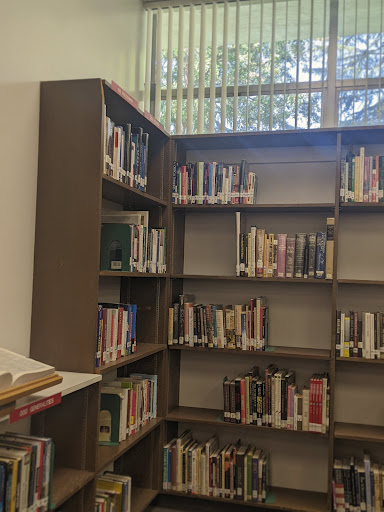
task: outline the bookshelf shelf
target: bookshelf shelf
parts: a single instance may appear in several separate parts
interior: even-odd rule
[[[318,438],[328,438],[328,434],[324,434],[305,431],[289,430],[263,426],[259,427],[254,425],[248,425],[226,422],[223,420],[223,411],[216,409],[208,409],[189,407],[185,407],[179,406],[168,414],[165,419],[168,422],[172,421],[182,423],[193,423],[206,424],[223,427],[243,429],[252,429],[256,432],[281,432],[294,435],[314,436]]]
[[[384,212],[384,203],[358,203],[351,202],[347,203],[340,203],[340,212],[343,213],[371,213]]]
[[[238,500],[231,500],[227,498],[212,497],[208,496],[187,494],[182,492],[172,491],[160,491],[160,494],[177,496],[210,501],[210,502],[231,503],[235,506],[245,506],[259,508],[265,510],[279,510],[289,512],[325,512],[328,510],[327,503],[327,494],[314,492],[282,488],[272,487],[267,503],[256,503]]]
[[[169,276],[169,274],[165,273],[155,273],[135,272],[113,271],[100,271],[99,273],[100,277],[116,277],[139,278],[165,278]]]
[[[132,448],[154,430],[158,426],[162,423],[163,419],[160,417],[153,420],[142,428],[138,433],[131,436],[117,445],[118,446],[98,446],[97,473],[103,471],[106,467]]]
[[[53,473],[52,490],[52,510],[57,510],[61,505],[84,487],[87,483],[91,482],[94,477],[94,473],[89,471],[80,470],[71,468],[55,468]]]
[[[336,361],[339,362],[364,364],[384,364],[384,359],[370,359],[354,357],[336,357]]]
[[[341,422],[336,422],[335,427],[334,438],[361,442],[384,443],[384,426],[374,426],[362,424],[345,423]]]
[[[140,210],[153,208],[154,207],[163,207],[167,206],[167,202],[164,200],[133,188],[126,184],[118,181],[110,176],[102,175],[102,185],[103,183],[102,192],[103,198],[107,199],[116,203],[121,204],[132,209],[136,209]]]
[[[216,280],[227,281],[250,282],[266,282],[275,283],[298,284],[312,284],[327,285],[332,284],[332,280],[328,279],[313,279],[285,278],[265,278],[247,277],[225,276],[204,275],[178,274],[171,274],[171,279],[200,280]]]
[[[312,212],[332,212],[336,206],[331,203],[318,204],[313,203],[311,204],[234,204],[212,205],[188,204],[173,204],[173,210],[188,213],[196,212],[197,213],[212,213],[225,212],[229,213],[239,211],[244,212],[267,213]]]
[[[151,502],[155,499],[158,494],[157,490],[135,487],[133,487],[131,497],[131,512],[144,512]]]
[[[114,369],[127,365],[145,358],[152,355],[166,350],[167,346],[165,344],[143,343],[138,343],[136,352],[127,356],[119,358],[118,360],[108,363],[100,367],[95,369],[95,373],[103,374],[108,372]]]
[[[222,353],[241,356],[268,357],[266,358],[275,357],[301,359],[324,360],[330,360],[331,355],[330,350],[322,349],[312,349],[297,347],[268,347],[268,350],[264,351],[248,351],[236,349],[236,350],[224,348],[225,349],[221,349],[202,347],[191,347],[183,345],[171,345],[167,348],[171,350],[178,350],[190,352],[209,352],[213,354],[218,354]]]
[[[338,279],[338,284],[341,285],[358,285],[379,286],[383,286],[384,284],[384,280],[369,280],[349,279]]]

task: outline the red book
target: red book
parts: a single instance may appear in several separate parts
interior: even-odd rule
[[[314,375],[310,380],[310,386],[309,407],[309,431],[313,432],[315,431],[314,426],[314,412],[315,408],[314,404],[315,394],[315,384]]]
[[[322,375],[318,375],[318,398],[317,396],[318,401],[317,414],[318,412],[317,421],[317,430],[320,434],[321,433],[322,421],[322,395],[323,389]]]
[[[245,424],[246,422],[246,416],[245,397],[245,381],[243,377],[240,382],[240,386],[241,404],[241,424]]]
[[[121,350],[122,342],[123,334],[122,336],[123,330],[123,307],[119,306],[118,311],[118,329],[117,348],[117,352],[116,357],[117,359],[121,357]]]
[[[102,336],[101,357],[101,365],[105,364],[107,362],[106,359],[106,347],[107,342],[106,337],[107,339],[107,309],[103,308],[103,329]]]

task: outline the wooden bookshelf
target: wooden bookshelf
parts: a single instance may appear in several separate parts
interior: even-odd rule
[[[150,504],[156,497],[158,494],[158,490],[149,489],[138,487],[133,487],[132,491],[131,500],[131,512],[144,512]]]
[[[327,495],[324,493],[320,493],[282,488],[272,488],[270,494],[269,498],[266,503],[259,503],[237,500],[232,500],[225,498],[195,495],[174,491],[160,491],[162,494],[190,498],[197,500],[201,500],[220,503],[231,503],[234,507],[241,506],[253,507],[265,510],[279,510],[289,512],[325,512],[329,510],[327,504]]]
[[[71,468],[59,468],[54,469],[52,485],[52,510],[56,510],[66,501],[79,491],[94,478],[94,473],[89,471],[80,470]]]
[[[179,406],[168,414],[165,419],[170,422],[187,423],[196,423],[202,425],[213,425],[217,427],[230,428],[236,428],[240,431],[243,429],[253,429],[257,432],[280,432],[295,435],[307,435],[314,436],[318,438],[328,438],[328,434],[324,434],[306,431],[290,430],[271,427],[251,425],[233,423],[224,421],[223,411],[218,409],[206,409],[190,407],[185,407]]]
[[[342,439],[351,441],[355,441],[363,443],[384,443],[384,426],[376,426],[361,424],[354,424],[350,423],[336,422],[335,427],[334,437],[337,439]]]
[[[162,418],[157,418],[150,421],[150,423],[144,426],[140,431],[133,435],[128,437],[125,441],[121,442],[116,446],[99,446],[98,449],[97,472],[100,473],[109,465],[128,451],[141,441],[158,426],[160,425],[163,420]]]
[[[383,434],[374,427],[344,425],[334,422],[336,371],[343,371],[340,362],[381,365],[381,361],[336,359],[334,347],[337,303],[342,285],[383,286],[383,281],[352,279],[338,279],[339,216],[349,213],[381,213],[384,204],[339,204],[340,161],[345,146],[380,144],[384,139],[384,127],[346,128],[179,136],[171,137],[147,114],[140,111],[135,101],[113,85],[99,78],[41,83],[39,159],[31,336],[31,357],[53,365],[57,370],[102,374],[117,370],[119,375],[127,375],[131,371],[155,373],[159,376],[158,417],[138,433],[115,447],[99,447],[97,430],[101,384],[95,383],[64,398],[61,407],[32,420],[32,431],[55,438],[57,449],[57,467],[53,482],[55,506],[67,511],[94,512],[95,480],[100,471],[112,463],[133,475],[132,511],[143,511],[159,492],[169,500],[206,499],[216,511],[228,502],[236,510],[241,506],[297,512],[320,512],[332,509],[332,471],[335,443],[338,439],[380,442]],[[272,470],[272,488],[267,504],[255,504],[161,490],[162,482],[162,449],[165,443],[177,434],[179,423],[191,423],[194,429],[207,428],[212,432],[227,426],[218,420],[220,410],[204,408],[205,393],[201,392],[201,408],[184,407],[185,394],[193,391],[193,380],[202,368],[189,366],[194,359],[209,364],[212,371],[219,362],[206,352],[222,353],[230,370],[245,361],[236,355],[262,358],[260,364],[279,358],[299,361],[300,372],[320,368],[328,370],[331,386],[329,435],[228,424],[236,440],[241,434],[258,441],[258,433],[269,431],[272,437],[284,431],[277,444],[297,445],[293,468],[300,466],[300,479],[311,474],[313,466],[301,468],[300,449],[311,451],[317,435],[325,445],[321,467],[306,487],[314,492],[292,488],[297,484],[281,485],[282,474]],[[276,284],[269,290],[285,320],[290,319],[292,333],[307,314],[313,316],[306,335],[298,344],[304,347],[282,347],[297,335],[285,331],[271,340],[274,350],[254,353],[173,346],[167,351],[168,308],[179,294],[205,288],[205,294],[225,293],[229,301],[232,288],[239,293],[257,293],[257,281],[263,288],[267,282]],[[214,237],[226,230],[226,226],[213,227],[211,213],[223,213],[224,218],[230,218],[238,210],[247,219],[259,214],[271,214],[274,223],[287,223],[287,217],[294,219],[285,232],[296,232],[293,222],[313,222],[313,231],[321,230],[328,216],[335,216],[335,239],[333,280],[234,277],[234,264],[223,269],[219,265],[234,247],[229,238],[218,251]],[[186,163],[190,157],[187,153],[210,151],[220,162],[222,149],[237,152],[235,161],[241,161],[242,152],[273,153],[281,148],[288,156],[271,164],[280,165],[289,181],[276,188],[274,180],[271,190],[284,193],[284,197],[263,196],[263,182],[259,181],[260,203],[253,205],[172,205],[172,161]],[[151,226],[167,228],[167,274],[143,274],[124,272],[100,272],[99,263],[102,206],[113,202],[117,208],[150,210]],[[142,126],[150,136],[147,192],[140,192],[103,174],[103,106],[115,122]],[[116,302],[130,302],[138,305],[138,331],[137,352],[99,369],[95,368],[97,305],[104,286],[112,287],[117,284]],[[198,265],[187,265],[193,246],[189,237],[192,221],[197,222],[205,215],[210,230],[211,250],[219,264],[208,268],[205,247],[193,253]],[[325,186],[323,193],[300,197],[300,184],[291,185],[300,175],[299,166],[305,169],[305,176]],[[68,172],[68,153],[73,163],[75,179]],[[263,176],[264,161],[255,162]],[[301,300],[301,309],[293,307],[295,300]],[[269,170],[265,179],[275,180]],[[280,288],[284,283],[301,285]],[[280,467],[289,468],[290,459]],[[317,189],[308,183],[309,192]],[[186,367],[191,380],[186,380]]]
[[[357,364],[384,364],[384,360],[380,359],[369,359],[357,357],[336,357],[336,361],[339,362],[344,362],[352,364],[356,363]]]
[[[208,205],[192,204],[173,204],[172,208],[176,211],[191,213],[193,212],[200,213],[236,212],[237,211],[253,213],[279,213],[310,212],[327,212],[331,213],[335,207],[333,203],[319,204],[314,203],[312,204],[235,204]]]
[[[179,350],[189,352],[208,352],[212,354],[218,354],[222,353],[231,354],[234,356],[238,356],[270,358],[311,359],[316,360],[323,360],[327,361],[330,360],[331,354],[330,350],[322,349],[315,349],[296,347],[269,347],[264,351],[248,351],[236,349],[236,350],[224,348],[225,349],[214,349],[206,347],[191,347],[183,345],[171,345],[167,348],[171,350]]]
[[[115,277],[138,278],[164,278],[168,277],[168,273],[154,273],[136,272],[114,271],[100,271],[99,273],[100,277]]]
[[[143,359],[150,356],[163,351],[167,349],[166,345],[162,345],[153,343],[139,343],[137,346],[137,350],[132,354],[120,358],[115,361],[106,364],[99,367],[95,369],[96,373],[102,374],[107,373],[110,371]]]
[[[282,283],[287,284],[307,284],[326,285],[332,284],[332,280],[326,279],[316,279],[310,278],[306,279],[302,278],[269,278],[263,277],[259,278],[253,277],[222,276],[208,275],[200,274],[202,275],[184,274],[172,274],[171,277],[172,279],[195,280],[212,280],[227,281],[250,282],[256,283],[259,282]]]

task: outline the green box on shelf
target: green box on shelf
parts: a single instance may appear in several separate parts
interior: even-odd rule
[[[127,224],[107,223],[109,224],[103,224],[101,230],[101,238],[100,271],[130,271],[131,243],[131,226]]]

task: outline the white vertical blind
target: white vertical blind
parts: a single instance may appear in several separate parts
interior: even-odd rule
[[[147,10],[146,22],[146,57],[145,80],[144,103],[145,110],[150,111],[150,103],[151,81],[151,68],[152,46],[152,20],[153,14],[151,10]]]
[[[155,4],[148,3],[147,20],[144,106],[156,115],[171,133],[199,133],[221,131],[266,130],[321,127],[322,123],[329,125],[375,124],[384,122],[384,108],[382,104],[384,67],[383,34],[383,0],[189,0],[157,0]]]

